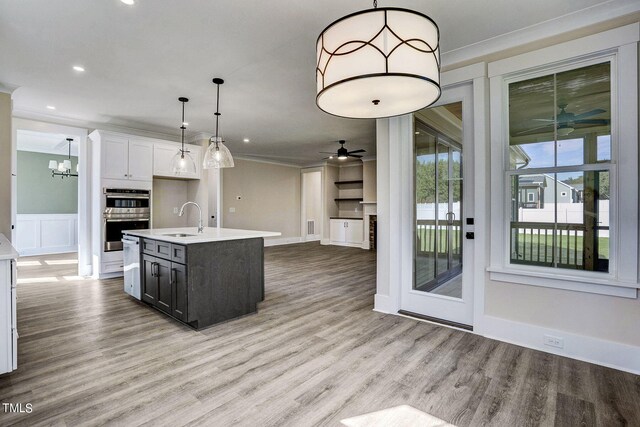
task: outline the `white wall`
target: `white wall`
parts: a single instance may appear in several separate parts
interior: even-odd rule
[[[376,172],[377,164],[376,160],[364,160],[363,163],[363,198],[365,202],[375,202],[377,199],[377,179]]]
[[[223,169],[223,204],[224,209],[223,224],[225,228],[247,229],[282,232],[281,240],[300,241],[301,203],[301,177],[300,168],[291,166],[240,159],[235,159],[235,167]]]
[[[633,298],[595,294],[580,290],[557,289],[488,279],[485,261],[475,271],[474,296],[479,303],[474,314],[474,332],[490,337],[545,351],[634,372],[640,373],[640,302],[635,292]],[[406,262],[405,258],[397,259],[398,248],[394,236],[402,234],[404,227],[411,226],[400,206],[404,203],[399,195],[403,187],[396,175],[400,173],[404,180],[406,172],[397,169],[398,161],[392,148],[405,142],[394,127],[409,128],[409,122],[401,123],[401,118],[378,120],[377,162],[378,180],[378,284],[375,304],[376,310],[394,313],[398,306],[394,291],[403,279],[396,266]],[[486,232],[479,223],[489,224],[486,207],[477,206],[476,219],[476,241],[479,257],[489,252],[485,246],[501,245],[502,241],[489,234],[486,241],[478,241],[478,236]],[[490,169],[501,166],[494,164],[483,165],[482,179],[476,178],[473,186],[476,197],[486,203],[491,196],[491,186],[487,179]],[[564,338],[564,349],[549,348],[543,344],[543,334]],[[474,112],[475,117],[500,114],[489,109],[487,104],[476,101]],[[491,140],[485,137],[474,150],[474,156],[487,154]],[[482,89],[474,88],[474,95],[482,91],[487,94],[487,78],[475,78],[474,82],[483,82]],[[476,133],[487,131],[478,127],[487,126],[474,120]],[[635,135],[620,143],[637,144],[637,136]],[[620,255],[620,263],[625,263],[625,254]],[[637,168],[630,173],[637,180]],[[621,175],[629,175],[622,170]],[[450,72],[456,75],[457,69]]]
[[[179,227],[196,226],[198,222],[190,222],[187,214],[180,217],[174,211],[175,208],[179,209],[184,203],[188,201],[188,181],[173,179],[159,179],[157,178],[153,180],[152,195],[152,228],[170,228]],[[193,211],[198,211],[194,207]]]
[[[12,178],[12,122],[11,115],[12,105],[11,94],[0,92],[0,233],[4,234],[7,238],[11,240],[11,229],[12,205],[11,200]]]

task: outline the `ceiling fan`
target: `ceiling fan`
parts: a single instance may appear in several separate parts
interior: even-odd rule
[[[594,125],[600,125],[604,126],[610,123],[608,119],[588,119],[590,117],[607,112],[603,109],[594,109],[584,113],[576,114],[566,111],[568,104],[559,104],[558,107],[560,111],[556,116],[556,118],[544,119],[533,119],[534,121],[547,122],[547,124],[525,130],[517,133],[517,135],[528,133],[551,126],[555,123],[557,123],[557,131],[559,136],[566,136],[575,130],[575,124]]]
[[[339,148],[336,153],[330,152],[319,152],[325,154],[330,154],[330,156],[322,159],[324,160],[336,158],[340,160],[344,160],[349,157],[358,158],[362,158],[362,156],[355,153],[365,153],[367,150],[361,149],[352,151],[348,151],[343,145],[347,142],[344,140],[337,141],[341,144],[340,148]]]

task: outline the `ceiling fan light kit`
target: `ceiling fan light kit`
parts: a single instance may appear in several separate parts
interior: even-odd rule
[[[215,136],[210,138],[210,144],[207,149],[204,157],[203,166],[206,169],[214,169],[234,167],[234,160],[228,148],[223,144],[224,140],[219,134],[219,118],[221,114],[219,111],[220,85],[224,83],[224,80],[220,78],[215,78],[211,81],[217,86],[216,108],[215,117],[216,121],[215,126]]]
[[[354,13],[337,20],[324,29],[317,40],[316,55],[317,107],[330,114],[348,118],[378,118],[395,116],[413,112],[433,104],[440,96],[440,59],[438,26],[430,17],[412,10],[397,8],[378,8],[374,0],[374,8]]]
[[[341,140],[337,142],[341,145],[336,153],[330,152],[320,152],[326,154],[330,154],[330,156],[324,158],[323,160],[332,159],[335,157],[339,160],[345,160],[350,157],[355,158],[362,158],[363,156],[357,153],[364,153],[367,151],[363,149],[358,149],[353,151],[349,151],[343,146],[346,142],[345,140]]]
[[[182,103],[182,117],[180,129],[181,129],[181,147],[172,159],[171,168],[173,174],[180,175],[196,174],[196,167],[195,162],[191,156],[189,151],[185,149],[184,134],[186,128],[185,115],[185,103],[189,101],[189,99],[185,97],[181,97],[177,100]]]

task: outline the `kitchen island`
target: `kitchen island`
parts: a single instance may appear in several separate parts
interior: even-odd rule
[[[198,233],[196,228],[168,228],[164,229],[126,230],[122,234],[140,237],[140,250],[141,296],[142,301],[196,329],[200,329],[258,311],[257,304],[264,299],[264,238],[280,236],[279,232],[272,232],[218,228],[204,228],[203,233]]]

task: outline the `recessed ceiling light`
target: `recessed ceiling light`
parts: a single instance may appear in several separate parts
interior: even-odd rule
[[[123,3],[127,5],[131,6],[136,2],[133,0],[119,0]]]
[[[50,110],[55,110],[56,108],[56,107],[51,105],[47,105],[46,108]]]
[[[76,66],[73,66],[73,70],[74,70],[78,72],[84,72],[85,70],[85,68],[81,66],[78,65],[74,65]]]
[[[244,137],[243,142],[248,143],[250,142],[250,139],[249,138],[245,138]]]

